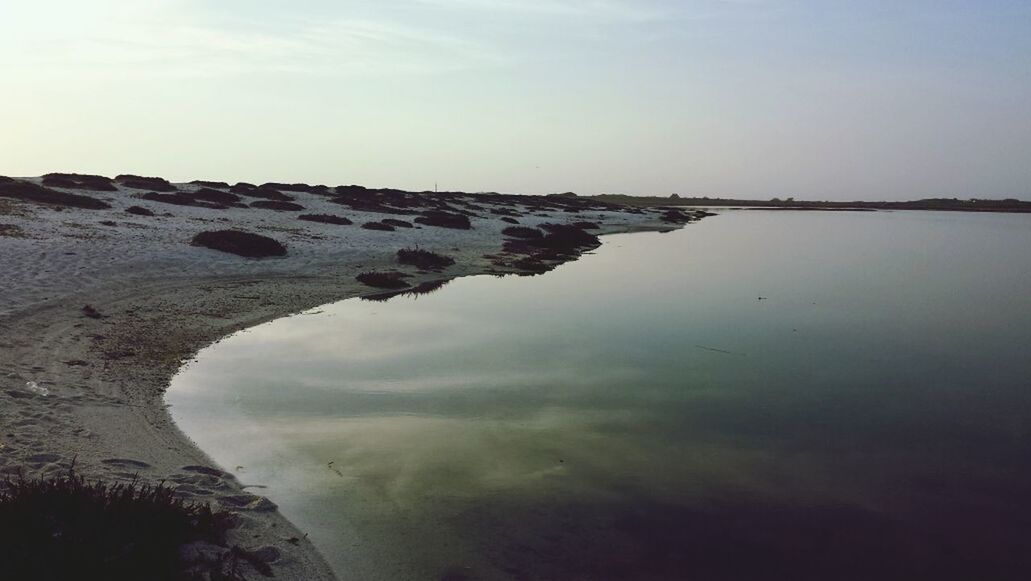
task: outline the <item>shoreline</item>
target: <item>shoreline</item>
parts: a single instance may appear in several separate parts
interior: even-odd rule
[[[88,479],[125,480],[137,476],[145,483],[165,482],[188,500],[210,503],[234,513],[238,524],[227,540],[261,556],[281,579],[336,579],[326,562],[301,531],[283,517],[268,499],[249,493],[233,475],[222,471],[174,424],[163,398],[173,376],[200,350],[239,330],[340,300],[384,292],[357,282],[353,277],[363,270],[397,268],[392,254],[326,246],[328,251],[350,253],[352,260],[340,261],[316,253],[313,260],[281,259],[250,261],[237,257],[214,256],[219,263],[238,261],[254,272],[190,273],[198,265],[175,258],[159,268],[117,268],[97,276],[105,260],[118,261],[103,251],[75,265],[80,280],[68,278],[66,288],[33,288],[32,260],[4,253],[13,264],[1,264],[16,273],[4,297],[13,304],[0,312],[2,335],[0,366],[3,432],[0,436],[0,477],[51,477],[74,469]],[[443,273],[447,278],[500,273],[485,257],[500,252],[504,237],[481,229],[446,244],[461,244],[457,264]],[[659,222],[651,215],[627,215],[628,220],[605,226],[598,234],[675,229],[683,226]],[[81,252],[44,240],[45,254]],[[412,276],[411,286],[441,278],[443,274],[427,273]],[[409,233],[412,240],[433,239],[435,228]],[[50,391],[46,397],[31,393],[25,386],[32,381]],[[213,251],[190,248],[185,260]],[[84,210],[64,211],[60,219],[82,215]],[[30,211],[18,224],[31,226],[34,212]],[[100,318],[84,315],[83,305],[92,307]],[[193,547],[200,553],[214,548]]]

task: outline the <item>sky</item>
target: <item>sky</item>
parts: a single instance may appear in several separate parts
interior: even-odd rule
[[[0,175],[29,176],[54,171],[151,174],[179,181],[198,179],[259,182],[276,181],[515,193],[561,192],[850,200],[942,197],[1031,197],[1031,0],[97,0],[3,0],[0,4]]]

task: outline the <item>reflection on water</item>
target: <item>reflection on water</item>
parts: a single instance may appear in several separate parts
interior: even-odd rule
[[[611,236],[598,252],[539,278],[460,278],[434,294],[394,297],[385,302],[343,301],[319,314],[286,318],[236,335],[205,351],[175,381],[168,397],[182,429],[245,483],[268,485],[267,494],[312,537],[339,571],[363,579],[1024,579],[1031,562],[1031,253],[1031,216],[930,213],[838,213],[730,212],[673,233]]]

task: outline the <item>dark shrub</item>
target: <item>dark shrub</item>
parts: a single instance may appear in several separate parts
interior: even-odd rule
[[[117,191],[117,187],[112,184],[111,178],[97,175],[66,173],[49,173],[44,175],[42,181],[43,185],[51,187],[59,187],[91,190],[96,191]]]
[[[468,217],[464,215],[434,210],[430,210],[422,213],[422,215],[416,218],[414,222],[426,225],[457,229],[471,229],[471,225]]]
[[[238,182],[238,183],[230,187],[230,192],[238,194],[247,194],[245,193],[256,189],[258,187],[256,185],[244,182]]]
[[[146,208],[138,206],[131,206],[125,210],[128,213],[136,215],[145,216],[153,216],[154,212]]]
[[[324,214],[306,214],[298,216],[298,219],[307,221],[316,222],[339,225],[350,225],[354,223],[351,220],[347,218],[334,215]]]
[[[136,483],[91,483],[71,472],[66,476],[45,480],[15,480],[6,482],[0,495],[0,556],[4,579],[84,579],[124,580],[143,579],[170,580],[184,578],[187,570],[196,565],[184,561],[180,552],[181,546],[199,541],[222,545],[232,521],[227,514],[213,512],[208,505],[188,503],[176,497],[171,488]]]
[[[176,187],[163,178],[155,177],[146,177],[127,174],[116,176],[115,181],[126,187],[138,189],[144,189],[161,192],[172,192],[177,191]]]
[[[369,191],[367,187],[356,185],[342,185],[336,187],[335,191],[340,194],[362,194]]]
[[[242,256],[257,258],[287,255],[286,249],[280,242],[265,236],[237,230],[223,230],[219,231],[208,231],[197,234],[192,240],[191,244]]]
[[[544,234],[539,230],[535,228],[520,226],[515,226],[511,227],[507,227],[502,230],[502,233],[507,236],[523,239],[538,239],[542,238]]]
[[[540,260],[532,257],[524,257],[513,262],[514,267],[532,274],[542,274],[549,271],[553,268]]]
[[[413,228],[413,224],[409,222],[403,220],[395,219],[383,219],[382,223],[390,225],[395,227],[406,228]]]
[[[519,224],[518,220],[514,218],[505,216],[499,219],[503,222],[511,224]]]
[[[685,224],[691,221],[692,217],[677,209],[669,209],[660,218],[663,222],[679,224]]]
[[[548,232],[543,238],[529,241],[530,244],[538,247],[562,252],[571,251],[584,247],[593,247],[601,244],[599,239],[594,235],[574,226],[554,224],[544,224],[540,226]]]
[[[229,205],[239,202],[240,198],[236,195],[226,192],[210,188],[204,187],[187,195],[194,199],[218,204]]]
[[[361,228],[370,230],[385,231],[393,231],[396,229],[392,226],[378,222],[367,222],[363,224],[362,223]]]
[[[37,203],[49,204],[60,207],[72,207],[88,209],[107,209],[112,207],[104,201],[84,195],[61,192],[40,186],[33,183],[3,177],[0,181],[0,197],[4,197]]]
[[[397,258],[399,263],[413,265],[423,270],[438,270],[455,264],[455,260],[450,257],[419,249],[413,249],[408,248],[397,251]]]
[[[298,204],[284,201],[262,200],[250,204],[251,207],[281,211],[301,211],[305,209],[304,207]]]
[[[601,227],[597,223],[585,221],[575,222],[569,225],[580,229],[598,229]]]
[[[244,191],[234,192],[244,196],[255,198],[259,198],[272,201],[281,202],[289,202],[295,199],[277,190],[263,186],[260,187]]]
[[[364,284],[378,288],[398,289],[407,287],[410,285],[403,279],[409,275],[396,272],[367,272],[357,275],[356,280]]]
[[[227,205],[195,199],[191,194],[183,192],[167,193],[149,192],[138,196],[139,198],[157,202],[183,206],[192,206],[216,209],[226,209]]]
[[[315,193],[319,191],[318,187],[305,184],[265,183],[260,186],[261,189],[270,189],[280,191],[302,192]]]
[[[231,188],[229,184],[225,182],[215,181],[198,180],[194,180],[190,182],[192,184],[210,188],[227,189]]]

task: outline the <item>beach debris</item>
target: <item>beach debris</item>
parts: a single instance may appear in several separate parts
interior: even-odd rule
[[[100,319],[104,317],[94,306],[87,304],[82,307],[81,311],[86,317],[94,319]]]
[[[49,396],[49,390],[47,387],[38,385],[35,381],[27,381],[26,384],[26,389],[33,393],[43,397]]]
[[[343,473],[338,469],[333,466],[335,461],[331,461],[327,464],[327,468],[342,478],[344,477]]]
[[[694,345],[695,348],[697,348],[708,351],[725,354],[734,355],[745,355],[743,354],[717,348],[700,345]]]

